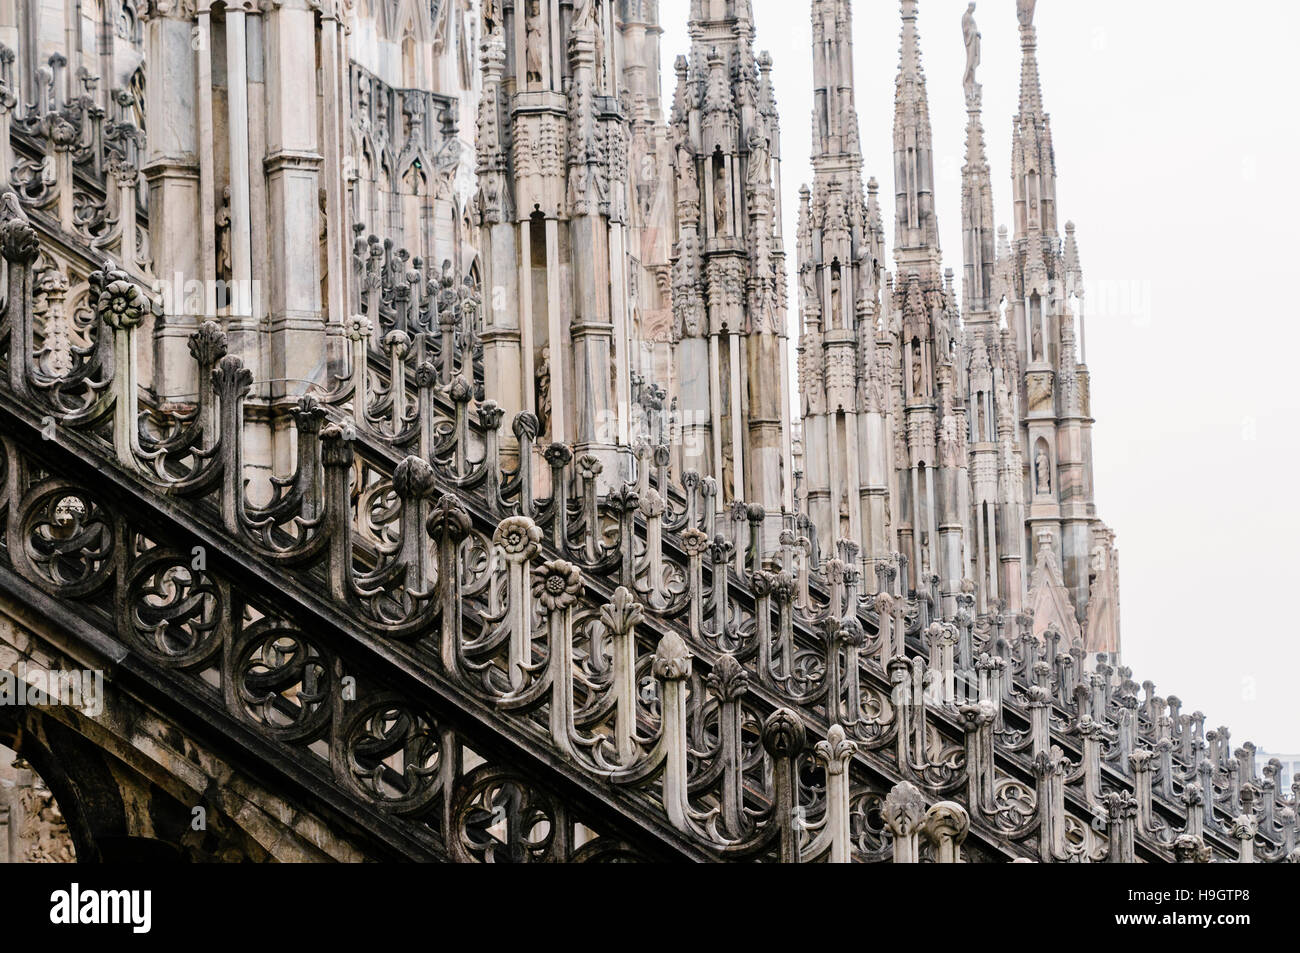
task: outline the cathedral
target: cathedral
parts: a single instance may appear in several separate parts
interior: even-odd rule
[[[751,0],[0,0],[0,861],[287,861],[947,863],[1300,862],[1300,781],[1123,664],[1116,536],[1096,512],[1080,231],[1059,211],[1052,130],[1038,67],[1035,0],[1017,0],[1021,82],[1010,169],[994,170],[986,154],[977,5],[943,29],[965,41],[960,268],[941,251],[930,94],[923,63],[921,0],[901,0],[891,176],[867,166],[862,141],[884,145],[886,130],[859,128],[851,0],[811,0],[812,76],[795,75],[758,48]],[[812,84],[812,180],[785,209],[778,84]],[[688,22],[688,49],[662,50],[666,19]],[[994,208],[993,176],[1011,174],[1013,207]],[[882,213],[881,182],[894,184],[892,242]]]

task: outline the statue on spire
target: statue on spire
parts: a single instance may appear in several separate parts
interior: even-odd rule
[[[584,30],[599,30],[599,0],[581,0],[574,13],[571,28],[574,33]]]
[[[1033,19],[1037,0],[1017,0],[1017,13],[1020,25],[1023,27],[1029,27],[1033,25]]]
[[[976,4],[971,2],[962,18],[962,27],[966,51],[966,64],[963,82],[968,105],[973,101],[979,88],[976,82],[976,70],[981,60],[981,37],[974,19]]]

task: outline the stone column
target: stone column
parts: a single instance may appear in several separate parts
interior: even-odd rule
[[[323,160],[320,151],[315,71],[302,66],[317,61],[315,11],[307,0],[277,0],[265,13],[267,145],[264,163],[269,207],[267,231],[271,254],[265,273],[269,281],[271,398],[278,409],[306,391],[309,381],[326,383],[325,329],[321,314],[319,260],[320,173]],[[287,462],[287,441],[277,441],[277,462],[284,473]],[[337,266],[330,270],[343,270],[341,248]]]
[[[252,251],[250,195],[249,118],[247,39],[247,15],[244,9],[229,7],[225,15],[226,70],[228,115],[227,124],[229,155],[231,281],[237,290],[237,296],[232,296],[232,315],[252,317],[252,302],[243,300],[251,288],[252,274]]]
[[[547,341],[550,352],[550,425],[552,442],[565,443],[570,439],[571,428],[569,406],[566,397],[566,369],[569,364],[565,338],[560,292],[561,282],[559,222],[555,217],[545,219]]]
[[[614,406],[617,417],[617,431],[604,437],[604,442],[612,442],[616,438],[619,445],[625,447],[630,446],[631,388],[631,364],[630,359],[631,337],[628,315],[628,261],[627,248],[628,228],[622,224],[610,224],[610,237],[611,302],[615,353],[615,374],[616,390]],[[622,188],[620,183],[611,183],[611,188]]]
[[[721,384],[719,332],[712,326],[709,335],[709,378],[708,382],[710,418],[709,431],[712,444],[712,472],[718,483],[718,492],[715,503],[718,514],[722,513],[726,500],[725,487],[723,483],[723,436],[721,422]],[[711,326],[715,323],[710,321]]]
[[[19,43],[17,12],[16,5],[20,0],[0,0],[0,43],[6,46],[12,51],[17,52]],[[15,86],[14,91],[18,92]]]
[[[602,482],[612,483],[620,480],[616,446],[618,432],[612,382],[614,330],[610,300],[623,294],[612,280],[622,277],[622,264],[612,265],[614,253],[622,254],[622,242],[611,243],[611,224],[595,200],[595,185],[602,173],[595,137],[599,123],[606,125],[611,151],[619,131],[613,126],[622,119],[597,119],[594,95],[598,70],[596,29],[582,29],[570,38],[569,51],[573,73],[570,122],[579,124],[576,138],[583,144],[572,172],[587,181],[584,193],[573,196],[575,204],[569,230],[572,257],[574,314],[570,329],[573,346],[572,438],[580,455],[593,455],[602,462]],[[554,368],[564,364],[557,359],[560,337],[553,334],[552,352]],[[625,182],[608,181],[608,190],[627,188]],[[562,397],[555,384],[560,375],[552,373],[552,394]],[[605,200],[614,205],[612,194]]]
[[[199,142],[200,272],[204,285],[204,318],[215,318],[218,310],[216,296],[217,265],[215,204],[216,200],[215,174],[216,168],[214,135],[200,135]],[[198,74],[196,113],[199,130],[212,130],[214,114],[213,93],[212,24],[210,8],[204,8],[198,13],[194,36]]]
[[[829,418],[825,413],[807,415],[804,421],[804,468],[808,513],[824,546],[829,540],[832,544],[836,535],[833,524],[837,518],[837,503],[834,499],[834,493],[830,462]],[[821,361],[820,354],[808,359]],[[818,386],[815,381],[811,386]]]
[[[523,408],[529,412],[537,413],[535,384],[536,376],[535,362],[536,352],[533,312],[532,245],[530,220],[525,216],[519,224],[519,308],[518,319],[520,323],[523,372]]]
[[[352,269],[348,267],[351,224],[346,196],[346,168],[351,158],[348,154],[349,127],[348,60],[346,48],[346,23],[340,31],[337,5],[328,2],[322,6],[320,34],[322,73],[323,138],[326,239],[328,262],[326,300],[320,303],[326,307],[326,345],[327,363],[334,372],[341,373],[346,362],[346,325],[349,317],[347,303],[351,298]]]
[[[0,0],[0,46],[6,48],[0,54],[0,188],[7,187],[14,162],[14,158],[10,136],[10,125],[14,108],[21,108],[22,85],[20,75],[26,64],[18,63],[19,36],[15,0]]]
[[[192,44],[192,24],[179,5],[169,5],[164,13],[151,4],[145,23],[147,114],[150,119],[143,170],[149,187],[149,226],[156,290],[163,298],[164,312],[156,316],[148,313],[142,326],[142,337],[152,331],[153,355],[141,348],[141,380],[150,381],[161,398],[197,395],[196,366],[188,351],[188,338],[198,327],[197,315],[186,313],[185,283],[203,279],[201,265],[202,237],[194,223],[202,221],[200,212],[199,139],[195,113],[196,59]]]
[[[573,433],[577,454],[597,456],[610,480],[617,477],[615,409],[612,400],[611,372],[613,333],[609,312],[611,270],[609,235],[600,216],[589,213],[574,220],[570,229],[573,251],[575,314],[570,329],[573,345]],[[556,376],[553,371],[553,395]]]
[[[742,375],[746,365],[742,361],[742,337],[733,330],[728,334],[730,415],[732,460],[733,467],[731,492],[733,500],[752,500],[747,486],[745,459],[747,455],[744,437],[744,383],[749,374]]]
[[[518,412],[532,409],[534,388],[531,367],[531,320],[529,271],[530,239],[527,219],[520,222],[517,230],[511,222],[510,193],[501,93],[506,57],[505,39],[499,28],[481,45],[483,86],[479,106],[477,148],[477,168],[481,216],[480,235],[484,288],[483,334],[485,391],[503,410],[506,422],[499,435],[504,459],[515,460],[515,439],[511,425]],[[528,327],[529,358],[525,367],[521,328]]]
[[[759,333],[749,335],[746,342],[748,361],[748,481],[749,501],[763,505],[768,514],[779,514],[785,494],[781,480],[792,481],[792,474],[782,472],[783,439],[782,434],[783,424],[790,412],[781,406],[784,391],[783,380],[789,372],[781,362],[781,349],[779,336],[766,329]]]
[[[713,472],[715,464],[710,447],[710,421],[712,414],[710,399],[711,361],[711,341],[699,336],[682,337],[675,347],[677,365],[679,370],[679,408],[682,415],[682,470],[694,469],[705,476]]]

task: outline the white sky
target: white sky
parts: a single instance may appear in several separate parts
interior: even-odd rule
[[[1298,582],[1300,518],[1284,487],[1297,474],[1299,314],[1289,279],[1300,249],[1293,226],[1300,217],[1300,179],[1295,172],[1300,120],[1293,98],[1300,85],[1300,5],[1291,0],[1260,0],[1236,7],[1209,0],[1039,0],[1036,19],[1044,100],[1053,122],[1061,219],[1076,222],[1088,294],[1086,336],[1094,418],[1094,461],[1099,513],[1119,534],[1124,657],[1136,675],[1208,715],[1207,728],[1228,725],[1234,746],[1249,739],[1270,752],[1300,753],[1300,727],[1294,695],[1300,667],[1300,622],[1289,600]],[[946,266],[961,274],[960,194],[965,128],[961,19],[967,0],[921,0],[919,23],[934,131],[938,210]],[[810,180],[811,30],[808,0],[753,0],[759,50],[770,50],[782,123],[782,164],[787,253],[793,290],[798,188]],[[893,239],[892,116],[901,19],[895,0],[860,0],[854,5],[855,75],[866,175],[879,178],[888,241]],[[1014,0],[979,0],[976,16],[982,35],[984,118],[998,223],[1009,225],[1011,119],[1018,107],[1020,52]],[[674,57],[687,51],[688,0],[662,0],[664,109],[671,105]]]

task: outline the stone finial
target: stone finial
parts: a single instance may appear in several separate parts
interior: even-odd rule
[[[773,758],[795,758],[804,750],[806,743],[806,730],[799,715],[786,707],[775,711],[764,721],[762,732],[762,741],[765,751]]]
[[[846,771],[848,765],[857,751],[857,743],[847,737],[845,729],[836,723],[830,727],[826,740],[818,742],[815,746],[814,751],[818,761],[831,774],[840,774]]]
[[[692,656],[682,638],[674,632],[668,632],[659,642],[654,658],[652,669],[654,675],[666,681],[679,681],[688,677],[692,669]]]
[[[509,562],[521,563],[529,560],[537,553],[542,534],[541,530],[530,518],[517,516],[508,518],[500,522],[493,536],[493,543],[499,547]]]
[[[910,782],[904,781],[895,786],[886,798],[881,809],[881,816],[886,826],[896,838],[906,838],[915,834],[924,818],[926,808],[924,799],[919,790]]]
[[[567,609],[577,601],[577,597],[582,588],[582,577],[578,567],[564,560],[552,560],[533,570],[533,578],[532,591],[543,613],[547,615]]]

